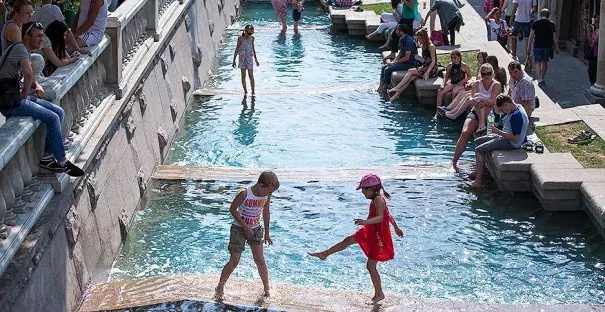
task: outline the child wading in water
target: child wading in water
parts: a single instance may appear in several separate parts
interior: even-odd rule
[[[255,82],[253,73],[254,61],[258,67],[259,63],[256,55],[254,43],[254,26],[249,24],[245,26],[245,28],[242,34],[238,39],[236,48],[233,59],[233,68],[236,68],[236,58],[239,54],[239,67],[241,71],[241,80],[245,95],[247,95],[246,76],[246,71],[248,71],[248,75],[250,79],[250,83],[253,97],[255,96]]]
[[[304,10],[303,3],[304,5],[304,0],[291,0],[291,2],[293,6],[292,16],[294,21],[293,26],[294,24],[294,29],[295,33],[299,33],[298,25],[299,27],[299,22],[301,18],[302,13]]]
[[[273,244],[272,240],[269,234],[270,210],[270,202],[272,193],[278,189],[280,184],[277,177],[273,172],[265,171],[259,177],[257,183],[240,191],[233,201],[230,207],[230,212],[234,219],[230,229],[230,237],[228,247],[230,254],[230,258],[223,268],[218,285],[215,290],[216,291],[215,298],[220,300],[223,298],[224,286],[230,276],[238,264],[242,253],[245,249],[245,242],[249,244],[255,262],[264,287],[264,295],[269,297],[269,282],[268,271],[263,252],[263,243]],[[260,222],[262,214],[264,229]]]
[[[324,260],[329,256],[342,250],[357,242],[368,258],[367,265],[375,291],[375,296],[371,299],[375,303],[385,298],[381,285],[381,279],[377,267],[377,261],[387,261],[394,258],[394,250],[390,230],[389,223],[393,224],[395,232],[399,237],[403,236],[403,232],[389,213],[385,197],[390,200],[390,196],[383,188],[380,177],[374,174],[367,174],[361,180],[356,190],[362,189],[362,193],[367,199],[371,199],[368,218],[366,219],[354,219],[355,224],[363,226],[353,234],[347,237],[342,241],[326,250],[321,252],[309,253],[310,256],[314,256]]]

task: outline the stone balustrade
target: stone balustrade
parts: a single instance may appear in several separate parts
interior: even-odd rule
[[[159,41],[158,28],[158,23],[160,16],[160,9],[166,10],[172,2],[171,0],[134,0],[125,2],[119,6],[117,10],[109,14],[107,25],[106,32],[111,38],[110,50],[106,62],[107,70],[108,74],[107,79],[107,85],[114,90],[119,100],[128,89],[127,80],[135,71],[154,41]]]
[[[42,123],[30,117],[14,117],[8,119],[0,128],[0,273],[4,271],[22,242],[56,192],[63,192],[70,178],[65,174],[56,174],[39,168],[38,164],[42,156],[46,131],[45,127],[37,127]],[[40,55],[32,54],[32,65],[38,81],[45,88],[45,99],[61,106],[65,112],[62,131],[68,159],[75,160],[116,97],[105,87],[106,71],[101,56],[109,44],[109,39],[105,37],[99,45],[91,48],[92,56],[82,56],[74,63],[58,69],[49,78],[40,75],[44,62]]]

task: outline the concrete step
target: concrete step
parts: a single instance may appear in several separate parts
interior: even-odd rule
[[[601,234],[601,235],[605,235],[605,183],[591,182],[587,182],[582,184],[581,189],[583,205],[586,211],[586,213],[590,215],[593,222],[596,226]]]
[[[605,169],[578,169],[548,168],[537,166],[531,166],[530,169],[532,177],[532,187],[534,195],[538,198],[545,210],[559,211],[578,210],[583,210],[582,203],[581,185],[584,183],[594,182],[605,183]]]

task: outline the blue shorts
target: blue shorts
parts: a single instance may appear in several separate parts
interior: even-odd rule
[[[534,57],[534,61],[537,62],[548,62],[550,58],[551,52],[551,48],[535,48],[533,49]]]
[[[293,20],[297,22],[300,20],[301,16],[301,11],[300,13],[297,9],[293,9],[292,14]]]
[[[523,23],[515,21],[512,33],[513,38],[514,37],[518,37],[521,32],[522,32],[524,37],[529,37],[531,30],[531,22],[527,23]]]

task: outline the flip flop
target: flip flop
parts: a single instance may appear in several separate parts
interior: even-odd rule
[[[544,153],[544,146],[542,142],[540,141],[536,141],[538,142],[533,143],[535,149],[533,150],[537,153],[540,154]]]
[[[528,152],[532,152],[534,149],[535,143],[531,141],[526,141],[522,146],[523,149]]]

